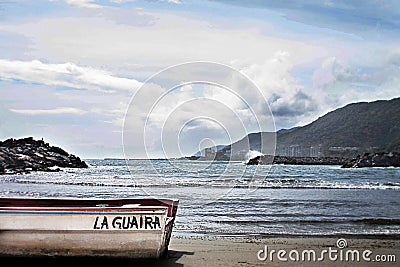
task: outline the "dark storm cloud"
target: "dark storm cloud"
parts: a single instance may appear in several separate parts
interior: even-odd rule
[[[299,89],[293,97],[289,99],[285,102],[278,102],[278,101],[271,103],[273,115],[280,117],[288,117],[301,116],[313,111],[317,110],[318,106],[312,98],[300,90]]]

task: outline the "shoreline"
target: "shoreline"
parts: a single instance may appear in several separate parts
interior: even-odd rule
[[[50,266],[60,264],[67,265],[72,264],[76,266],[149,266],[168,266],[172,267],[195,266],[313,266],[397,266],[400,259],[400,235],[363,235],[355,234],[353,235],[338,235],[322,236],[304,235],[300,236],[286,235],[272,235],[268,237],[258,238],[216,237],[172,237],[167,257],[162,259],[134,259],[90,257],[60,257],[38,258],[11,258],[15,264]],[[339,259],[331,260],[326,253],[323,260],[318,260],[323,250],[330,249],[343,252],[345,256],[347,251],[358,250],[360,254],[369,249],[372,253],[369,257],[370,261],[365,261],[362,257],[359,261]],[[289,260],[281,262],[277,257],[278,250],[286,250],[286,259],[291,250],[297,250],[301,254],[305,250],[312,250],[316,252],[316,261],[307,259],[296,261]],[[377,263],[374,259],[378,255],[387,257],[394,254],[394,261]],[[260,260],[257,255],[264,256],[266,247],[268,252],[275,251],[273,257]],[[342,248],[338,247],[339,238],[348,245]]]
[[[278,266],[286,265],[295,266],[376,266],[376,262],[369,262],[361,260],[356,262],[344,261],[332,261],[325,257],[323,261],[280,261],[275,257],[271,262],[268,258],[264,261],[258,259],[257,254],[260,250],[264,250],[266,245],[270,251],[272,250],[284,250],[288,253],[292,250],[315,250],[318,256],[321,251],[330,247],[338,250],[337,243],[339,239],[343,239],[347,241],[348,246],[342,249],[345,251],[358,249],[361,252],[367,250],[371,250],[374,255],[395,255],[397,262],[400,260],[400,235],[360,235],[357,234],[353,235],[338,235],[322,236],[304,235],[300,236],[286,235],[277,235],[260,238],[212,238],[196,239],[190,238],[186,239],[172,238],[170,248],[170,258],[165,263],[170,263],[172,259],[182,266],[203,266],[209,264],[212,266]],[[396,262],[384,262],[381,266],[396,266]]]
[[[204,240],[248,240],[246,241],[274,238],[338,238],[361,239],[365,239],[400,240],[400,233],[392,233],[386,234],[380,233],[376,234],[370,233],[366,234],[360,233],[351,234],[353,233],[347,233],[339,234],[341,233],[327,234],[313,234],[305,233],[293,234],[289,233],[275,234],[227,234],[223,235],[215,234],[216,235],[210,234],[184,235],[179,235],[173,233],[171,238],[174,239]]]

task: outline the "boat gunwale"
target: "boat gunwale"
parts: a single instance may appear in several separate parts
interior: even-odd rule
[[[153,206],[146,206],[142,207],[133,207],[135,208],[127,207],[0,207],[0,213],[16,212],[17,213],[21,211],[34,212],[85,212],[106,213],[114,212],[117,213],[129,213],[136,212],[140,213],[147,212],[153,212],[162,211],[164,215],[168,208],[169,207]]]
[[[163,209],[167,208],[167,216],[172,217],[176,216],[179,200],[175,199],[138,198],[109,198],[105,199],[95,198],[71,198],[67,197],[59,198],[44,198],[22,197],[0,197],[0,209],[25,208],[29,207],[30,209],[36,208],[45,210],[46,208],[71,209],[82,210],[82,208],[89,208],[98,212],[112,210],[146,210]]]

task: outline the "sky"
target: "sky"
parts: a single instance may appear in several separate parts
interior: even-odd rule
[[[130,157],[146,157],[143,153],[137,153],[134,144],[128,150],[124,140],[131,131],[143,132],[146,119],[151,125],[144,135],[146,150],[151,157],[164,157],[166,146],[177,145],[181,154],[188,155],[197,151],[202,144],[227,144],[240,138],[247,132],[256,131],[261,122],[261,130],[276,130],[305,125],[330,111],[354,102],[400,97],[400,2],[375,0],[355,1],[312,0],[306,1],[219,0],[209,1],[179,0],[104,0],[100,1],[84,0],[0,1],[0,140],[30,136],[47,141],[83,158],[125,157],[124,151],[131,151]],[[148,84],[151,77],[182,64],[191,62],[213,62],[217,65],[208,69],[208,76],[219,76],[214,71],[220,66],[237,71],[257,86],[263,98],[242,84],[230,91],[213,84],[186,84],[171,92],[166,82]],[[272,113],[266,124],[261,117]],[[132,143],[144,141],[142,134]],[[178,156],[176,150],[167,155]],[[159,101],[154,96],[165,96]]]

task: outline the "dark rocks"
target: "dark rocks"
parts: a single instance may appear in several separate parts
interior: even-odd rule
[[[388,152],[390,153],[383,152],[379,152],[381,153],[366,153],[362,156],[358,155],[357,157],[350,160],[346,162],[342,165],[342,168],[352,168],[375,167],[400,167],[400,153],[396,152]]]
[[[0,174],[27,173],[33,171],[60,171],[60,167],[79,168],[88,168],[87,164],[78,157],[67,152],[59,147],[51,146],[42,140],[35,140],[31,137],[20,139],[9,139],[2,142],[0,140]]]
[[[256,157],[249,159],[247,163],[245,164],[248,165],[260,165],[261,163],[261,156],[256,156]]]
[[[341,165],[345,163],[347,159],[339,157],[298,157],[280,156],[262,155],[251,159],[245,164],[250,165],[261,165],[276,164],[299,165]]]
[[[302,165],[341,165],[347,161],[349,159],[342,157],[294,157],[280,156],[276,156],[274,159],[274,163],[277,164],[281,164]]]
[[[246,164],[247,165],[268,165],[273,164],[274,157],[270,155],[260,155],[258,156],[257,156],[248,160]]]
[[[200,156],[187,156],[189,157],[184,157],[185,159],[192,160],[196,160],[200,159]]]

